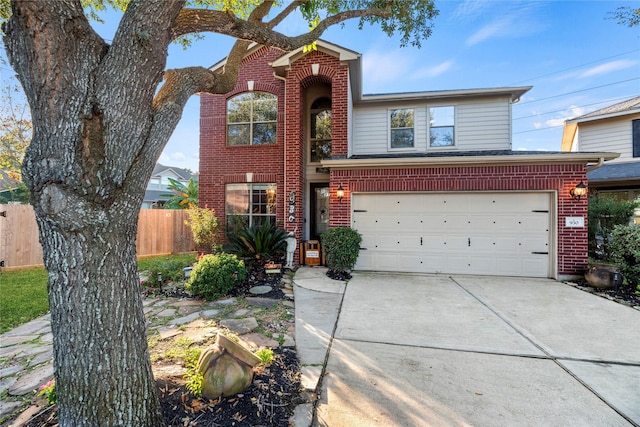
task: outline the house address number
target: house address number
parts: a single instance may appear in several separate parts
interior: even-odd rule
[[[288,218],[288,222],[291,223],[295,222],[295,198],[296,194],[295,191],[291,191],[289,195],[289,205],[288,214],[289,212]]]
[[[565,226],[568,228],[580,228],[584,227],[584,218],[582,217],[566,217],[565,220]]]

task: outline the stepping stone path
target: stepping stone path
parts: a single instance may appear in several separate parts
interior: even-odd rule
[[[249,347],[255,350],[266,347],[277,347],[279,334],[273,334],[273,338],[254,332],[258,327],[257,315],[265,310],[269,310],[280,302],[284,304],[293,311],[294,305],[290,277],[282,276],[285,286],[283,290],[290,300],[275,300],[258,296],[272,291],[272,286],[258,286],[251,288],[250,293],[257,296],[245,298],[248,306],[240,307],[237,298],[227,298],[210,302],[188,299],[148,297],[143,299],[143,307],[147,323],[147,336],[156,336],[161,340],[176,340],[184,337],[192,342],[210,341],[221,328],[226,328],[239,335],[241,340]],[[50,315],[44,315],[0,336],[0,424],[21,427],[44,408],[30,402],[29,395],[33,395],[39,388],[53,378],[53,338],[50,326]],[[295,346],[295,328],[282,334],[283,346]],[[163,374],[159,365],[158,371],[154,370],[156,376]]]

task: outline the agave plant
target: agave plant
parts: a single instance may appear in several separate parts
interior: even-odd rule
[[[228,236],[229,246],[229,251],[235,253],[240,256],[251,256],[258,260],[267,260],[286,251],[286,243],[287,233],[275,224],[270,222],[262,222],[243,228]]]

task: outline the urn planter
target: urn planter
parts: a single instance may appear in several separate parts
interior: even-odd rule
[[[250,386],[253,379],[253,367],[259,364],[261,360],[247,349],[241,345],[231,340],[222,334],[218,334],[214,345],[203,351],[198,362],[198,370],[203,376],[202,395],[210,399],[214,399],[222,396],[227,397],[241,392]]]

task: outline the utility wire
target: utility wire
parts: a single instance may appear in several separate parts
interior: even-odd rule
[[[588,104],[569,107],[572,108],[581,108],[601,104],[614,102],[633,98],[640,95],[630,95],[621,97],[613,98],[606,100]],[[536,117],[565,111],[568,109],[566,108],[557,110],[540,113],[524,116],[513,118],[513,121],[527,118]]]
[[[530,101],[521,102],[517,105],[521,105],[528,104],[538,102],[545,100],[556,98],[568,95],[584,92],[605,87],[611,86],[637,80],[640,80],[640,76],[635,78],[625,80],[598,86],[560,94],[551,96]]]
[[[513,85],[520,84],[520,83],[534,81],[542,78],[547,77],[586,66],[598,63],[606,60],[611,59],[640,51],[640,49],[636,49],[629,51],[596,60],[567,68],[549,73],[535,77],[526,79],[513,83]]]

